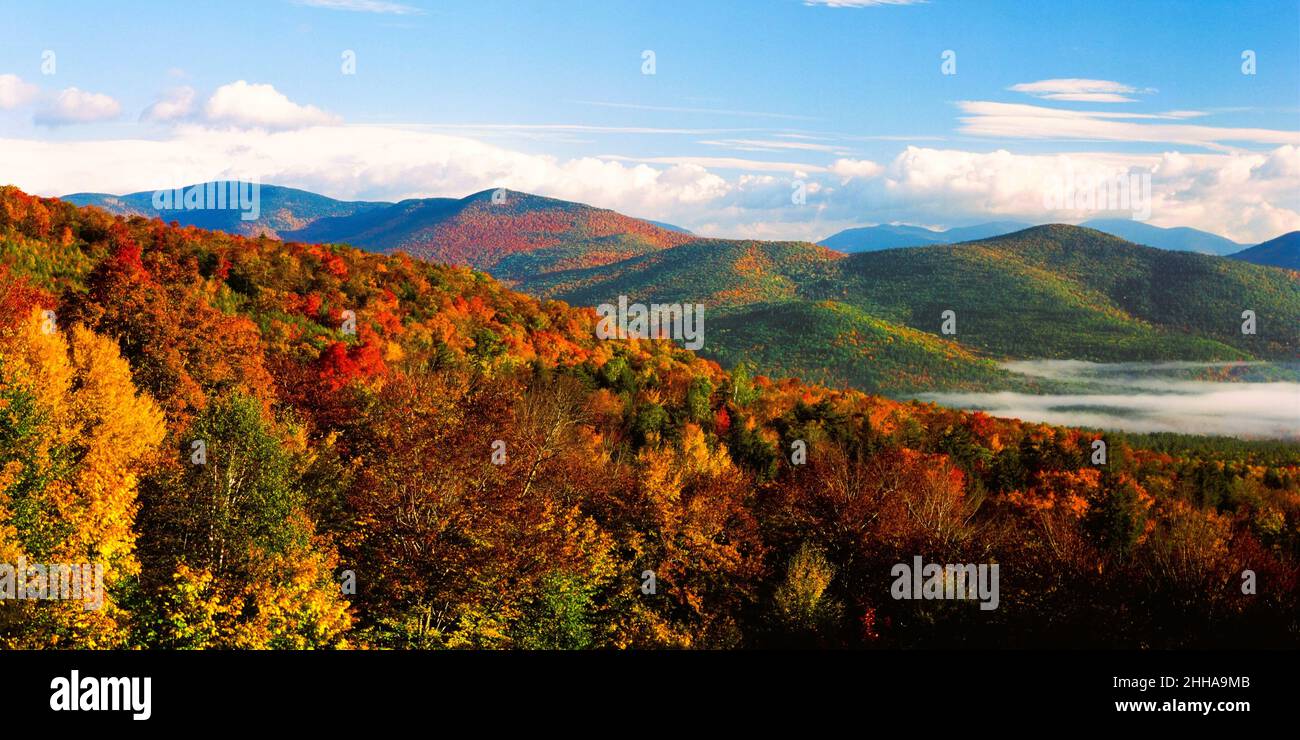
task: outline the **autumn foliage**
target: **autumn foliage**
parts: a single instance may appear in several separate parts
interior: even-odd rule
[[[348,647],[565,649],[675,647],[1126,646],[1297,645],[1300,455],[1295,446],[1133,438],[989,417],[724,369],[666,341],[597,340],[594,312],[522,296],[475,270],[350,249],[236,236],[105,214],[0,188],[0,561],[104,562],[108,597],[99,612],[60,602],[0,602],[0,646],[33,647],[274,648]],[[969,602],[898,602],[889,596],[890,566],[917,554],[933,561],[1002,564],[1002,607],[990,613]],[[1110,448],[1107,465],[1091,463],[1091,443],[1102,437]],[[1258,593],[1242,594],[1241,572],[1257,574]],[[806,463],[791,461],[796,441],[807,445]],[[549,225],[531,222],[532,239],[545,238]]]

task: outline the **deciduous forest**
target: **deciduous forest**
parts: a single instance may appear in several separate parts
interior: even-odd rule
[[[1019,422],[763,375],[742,362],[729,371],[665,340],[597,340],[595,311],[515,293],[482,272],[349,248],[229,235],[35,197],[0,188],[0,562],[104,562],[107,596],[99,611],[74,602],[0,601],[0,646],[12,648],[494,648],[517,649],[801,647],[1176,647],[1300,645],[1300,453],[1294,444],[1167,436],[1140,437]],[[900,601],[890,597],[891,567],[919,555],[928,561],[1000,564],[1002,597],[995,611],[970,601]],[[1106,464],[1092,463],[1097,439],[1106,442]]]

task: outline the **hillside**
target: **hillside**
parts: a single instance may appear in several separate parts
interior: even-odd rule
[[[1111,461],[1102,468],[1089,463],[1095,432],[1024,423],[725,370],[666,341],[596,340],[594,312],[513,292],[483,273],[333,245],[286,243],[118,217],[0,187],[0,561],[105,563],[105,604],[92,612],[73,602],[25,600],[0,608],[0,646],[141,649],[913,647],[1295,647],[1296,589],[1265,586],[1251,597],[1205,584],[1235,582],[1245,562],[1268,584],[1292,582],[1300,568],[1300,455],[1294,445],[1106,434]],[[917,552],[956,562],[1007,562],[998,608],[891,598],[889,569]],[[845,261],[809,245],[790,245],[812,274]],[[832,304],[796,308],[874,321]],[[918,347],[931,339],[903,332]],[[359,575],[359,590],[339,587]]]
[[[275,237],[300,229],[322,218],[348,216],[383,207],[385,203],[358,201],[341,201],[304,190],[271,185],[259,185],[260,212],[257,219],[243,220],[241,211],[233,208],[219,209],[210,207],[194,209],[177,208],[158,210],[154,207],[154,191],[146,191],[119,196],[99,193],[80,193],[63,196],[63,200],[81,206],[89,205],[101,208],[115,215],[157,217],[166,222],[248,236],[265,235]],[[182,187],[184,193],[205,185]]]
[[[809,243],[703,239],[605,267],[552,273],[521,281],[522,289],[545,298],[558,297],[577,306],[615,303],[620,295],[645,303],[702,303],[706,308],[706,342],[700,353],[727,366],[748,360],[767,373],[796,376],[838,387],[847,386],[900,394],[939,386],[951,388],[1019,387],[1015,378],[992,362],[949,340],[883,320],[849,304],[830,300],[811,302],[811,294],[836,294],[842,279],[842,255]]]
[[[505,190],[485,191],[460,199],[440,198],[411,200],[354,215],[323,219],[284,236],[299,241],[345,243],[387,253],[401,251],[431,261],[490,269],[499,277],[508,280],[543,272],[606,264],[691,241],[695,236],[609,211],[575,203]]]
[[[706,304],[720,332],[710,335],[702,352],[726,364],[748,357],[767,369],[894,394],[936,387],[1012,388],[1016,379],[990,370],[994,359],[1078,359],[1110,361],[1292,359],[1297,352],[1296,318],[1300,316],[1300,284],[1284,272],[1208,256],[1143,247],[1091,229],[1053,224],[978,242],[870,252],[841,257],[807,244],[704,240],[603,267],[563,272],[522,280],[520,287],[535,294],[590,306],[624,295],[646,302],[687,301]],[[1257,312],[1257,335],[1241,334],[1241,313],[1248,309]],[[957,314],[956,335],[941,335],[941,315],[949,309]]]
[[[1300,231],[1294,231],[1230,255],[1233,258],[1254,264],[1278,267],[1295,271],[1300,271]]]
[[[1148,360],[1221,360],[1255,358],[1292,359],[1297,353],[1296,319],[1300,316],[1300,284],[1284,272],[1204,255],[1144,247],[1083,227],[1055,225],[1034,228],[1002,237],[959,245],[854,255],[844,262],[841,295],[884,318],[927,331],[936,331],[941,311],[954,310],[958,317],[958,341],[1003,357],[1087,359],[1101,361]],[[1242,335],[1242,311],[1256,311],[1258,334]]]

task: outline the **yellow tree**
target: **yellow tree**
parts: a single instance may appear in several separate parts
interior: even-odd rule
[[[129,367],[113,342],[79,326],[63,333],[41,310],[35,310],[26,322],[0,330],[0,562],[16,563],[20,557],[32,564],[103,567],[102,602],[93,603],[85,592],[81,601],[16,601],[0,606],[0,640],[25,647],[107,647],[121,644],[127,633],[127,616],[114,599],[128,580],[138,573],[133,525],[136,513],[137,472],[164,439],[164,417],[155,402],[136,391]]]

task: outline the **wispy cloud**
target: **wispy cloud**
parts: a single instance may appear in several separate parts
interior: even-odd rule
[[[423,10],[413,6],[382,0],[292,0],[295,4],[326,9],[380,14],[401,15],[414,15],[423,14]]]
[[[1114,103],[1137,102],[1130,95],[1155,92],[1151,89],[1140,90],[1132,86],[1114,81],[1077,78],[1057,78],[1013,85],[1007,89],[1024,93],[1040,98],[1060,101]]]
[[[665,106],[603,101],[577,100],[573,103],[601,107],[623,109],[681,113],[740,116],[796,120],[820,120],[816,117],[803,115],[755,111],[727,109]]]
[[[766,171],[795,173],[824,172],[827,167],[802,163],[782,162],[725,157],[680,156],[654,157],[639,157],[619,155],[599,155],[600,159],[615,161],[637,162],[650,164],[681,165],[690,165],[709,168],[762,172]]]
[[[700,140],[700,144],[725,148],[741,151],[778,151],[789,150],[833,153],[840,152],[842,148],[828,144],[812,143],[806,140],[786,141],[770,139],[715,139],[713,140]]]
[[[959,118],[961,132],[972,135],[1013,139],[1044,139],[1078,141],[1150,142],[1201,147],[1222,151],[1231,151],[1228,142],[1271,145],[1300,144],[1300,132],[1272,129],[1219,127],[1178,123],[1149,123],[1182,117],[1175,114],[1146,114],[1081,111],[1022,104],[1015,104],[985,101],[964,101],[957,104],[964,115]]]

